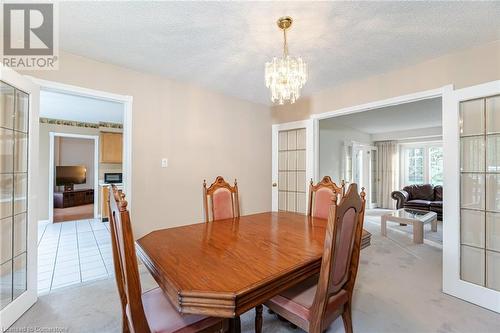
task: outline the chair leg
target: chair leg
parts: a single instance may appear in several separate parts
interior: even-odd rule
[[[263,318],[262,316],[263,310],[263,306],[261,305],[259,305],[255,307],[256,316],[255,314],[255,333],[262,333]]]
[[[123,314],[122,321],[122,332],[125,333],[130,333],[130,330],[128,324],[128,320],[125,314]]]
[[[351,305],[350,303],[346,303],[344,306],[344,310],[342,314],[342,317],[345,330],[346,333],[352,333],[353,331],[352,322],[351,309]]]

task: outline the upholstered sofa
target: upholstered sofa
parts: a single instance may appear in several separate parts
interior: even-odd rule
[[[442,220],[443,187],[439,185],[437,187],[430,184],[421,184],[417,185],[412,185],[404,187],[402,190],[392,192],[391,197],[397,201],[397,209],[404,208],[416,209],[436,212],[437,214],[438,220]]]

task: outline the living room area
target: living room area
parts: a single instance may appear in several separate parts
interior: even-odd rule
[[[424,243],[441,249],[443,241],[443,187],[442,99],[438,97],[425,99],[372,109],[368,112],[358,112],[345,114],[319,120],[319,176],[330,175],[332,179],[343,180],[348,184],[352,182],[357,183],[366,188],[368,208],[366,214],[366,222],[376,225],[382,235],[391,239],[396,234],[412,239],[415,245]]]

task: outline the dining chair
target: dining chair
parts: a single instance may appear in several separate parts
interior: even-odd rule
[[[108,197],[111,235],[114,266],[115,275],[122,307],[123,333],[144,333],[225,332],[228,327],[227,319],[195,315],[182,315],[172,306],[160,287],[142,293],[137,259],[129,212],[127,208],[127,202],[124,194],[113,185]]]
[[[315,333],[323,333],[335,319],[341,316],[343,320],[345,331],[349,333],[353,332],[351,313],[353,291],[358,268],[365,208],[365,193],[363,188],[360,196],[357,191],[357,185],[353,183],[349,187],[346,195],[337,204],[336,195],[331,200],[324,244],[324,249],[319,276],[314,276],[299,283],[295,286],[274,297],[265,303],[273,312],[308,332]]]
[[[311,178],[309,189],[309,198],[308,215],[310,216],[322,218],[327,220],[332,196],[336,195],[339,200],[345,193],[345,182],[343,179],[341,182],[341,186],[336,185],[329,176],[324,176],[322,180],[318,184],[314,185],[313,181]]]
[[[239,217],[239,202],[238,187],[236,178],[233,186],[226,182],[223,177],[218,176],[214,182],[208,187],[205,179],[203,183],[203,195],[205,215],[205,221],[207,222],[216,220],[229,219]]]

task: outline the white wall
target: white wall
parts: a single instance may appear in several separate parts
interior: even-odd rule
[[[359,143],[370,144],[372,143],[371,135],[348,127],[336,124],[335,118],[323,120],[319,121],[319,162],[320,166],[319,170],[320,174],[320,179],[328,174],[337,185],[344,177],[342,173],[343,168],[344,148],[344,144],[354,141]]]

